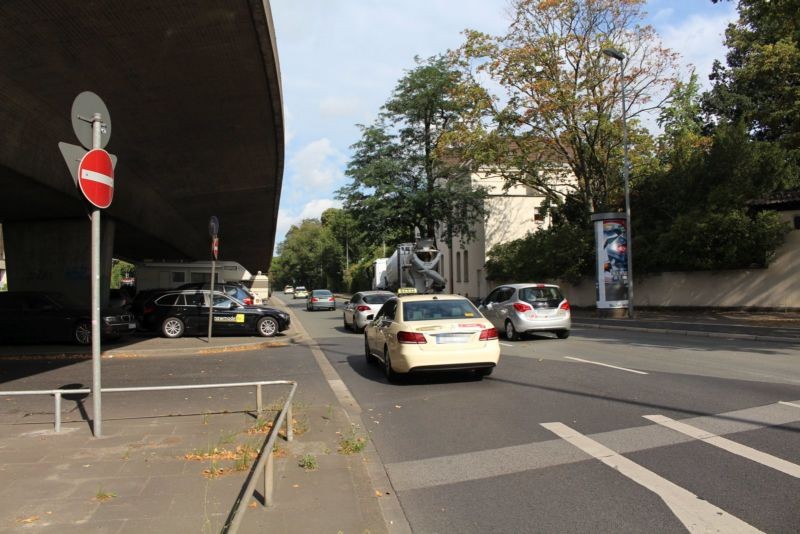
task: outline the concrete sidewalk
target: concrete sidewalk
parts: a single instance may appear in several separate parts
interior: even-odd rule
[[[288,393],[288,386],[264,387],[264,405],[271,409],[259,418],[254,412],[254,392],[243,388],[141,393],[119,393],[103,395],[103,438],[91,437],[92,398],[77,396],[64,398],[62,433],[53,433],[54,405],[52,397],[0,397],[0,517],[0,532],[221,532],[252,466],[256,449],[265,441],[267,427]],[[275,451],[274,506],[265,509],[257,499],[250,499],[240,532],[315,533],[388,533],[380,501],[392,488],[375,488],[370,473],[380,462],[364,432],[339,403],[312,356],[290,331],[276,338],[213,338],[210,348],[203,338],[172,340],[149,338],[127,343],[122,353],[106,352],[105,357],[132,356],[122,369],[164,369],[153,365],[168,356],[177,376],[186,375],[210,362],[252,357],[241,350],[254,350],[270,374],[262,379],[297,379],[299,384],[293,405],[294,441],[278,438]],[[76,366],[91,366],[91,361],[77,361],[72,365],[8,381],[0,386],[4,390],[33,389],[31,385],[65,382],[66,370],[76,375]],[[23,353],[51,349],[51,357],[83,359],[86,350],[79,347],[14,347],[2,347],[5,358],[26,357]],[[174,354],[194,354],[209,348],[220,357],[181,356]],[[261,495],[263,482],[257,483],[257,496]]]

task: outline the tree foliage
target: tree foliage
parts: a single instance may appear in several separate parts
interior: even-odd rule
[[[462,74],[449,63],[444,56],[421,61],[400,80],[375,123],[369,126],[361,126],[361,139],[353,146],[354,154],[347,167],[347,174],[353,181],[338,191],[346,209],[365,232],[367,243],[374,245],[384,242],[393,243],[415,239],[415,229],[419,229],[423,236],[437,237],[437,228],[441,235],[460,236],[468,241],[473,235],[475,222],[485,215],[484,203],[485,190],[470,186],[466,167],[449,153],[442,143],[446,133],[452,130],[474,106],[474,97],[482,93],[466,90]]]
[[[642,25],[641,0],[512,0],[513,21],[506,35],[495,37],[468,30],[466,43],[461,50],[462,67],[474,72],[476,79],[488,79],[501,88],[503,94],[493,102],[489,121],[483,129],[460,132],[453,142],[478,163],[502,175],[511,183],[524,183],[545,194],[556,204],[562,202],[567,191],[584,202],[588,211],[616,209],[621,203],[622,138],[620,110],[622,84],[619,62],[604,55],[602,49],[614,48],[624,52],[626,108],[633,166],[651,154],[651,137],[637,122],[641,114],[658,107],[661,102],[653,97],[674,82],[675,55],[661,46],[652,28]],[[578,180],[576,185],[564,184],[564,177],[572,175]]]
[[[324,227],[318,219],[306,219],[299,225],[293,225],[287,233],[286,238],[278,247],[279,258],[273,260],[271,275],[278,288],[282,285],[303,285],[309,288],[338,288],[334,285],[341,280],[341,245],[337,242],[329,228]]]

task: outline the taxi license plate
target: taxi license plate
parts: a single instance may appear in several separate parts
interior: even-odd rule
[[[136,327],[136,325],[131,323],[130,324],[129,322],[128,327],[129,330],[137,328]]]
[[[460,343],[464,343],[468,342],[470,335],[454,334],[440,334],[436,336],[437,340],[437,344]]]

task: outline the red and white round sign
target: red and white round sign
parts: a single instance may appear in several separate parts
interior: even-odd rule
[[[111,158],[105,150],[97,148],[90,151],[81,159],[78,169],[79,186],[81,191],[89,202],[98,208],[108,208],[113,200],[114,182],[114,171]]]
[[[218,259],[219,245],[219,238],[215,236],[215,237],[212,238],[212,246],[211,248],[212,254],[215,260]]]

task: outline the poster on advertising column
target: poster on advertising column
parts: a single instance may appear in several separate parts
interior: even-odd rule
[[[627,253],[627,221],[624,213],[598,213],[591,216],[595,230],[596,255],[597,291],[597,309],[628,308],[628,276]]]

